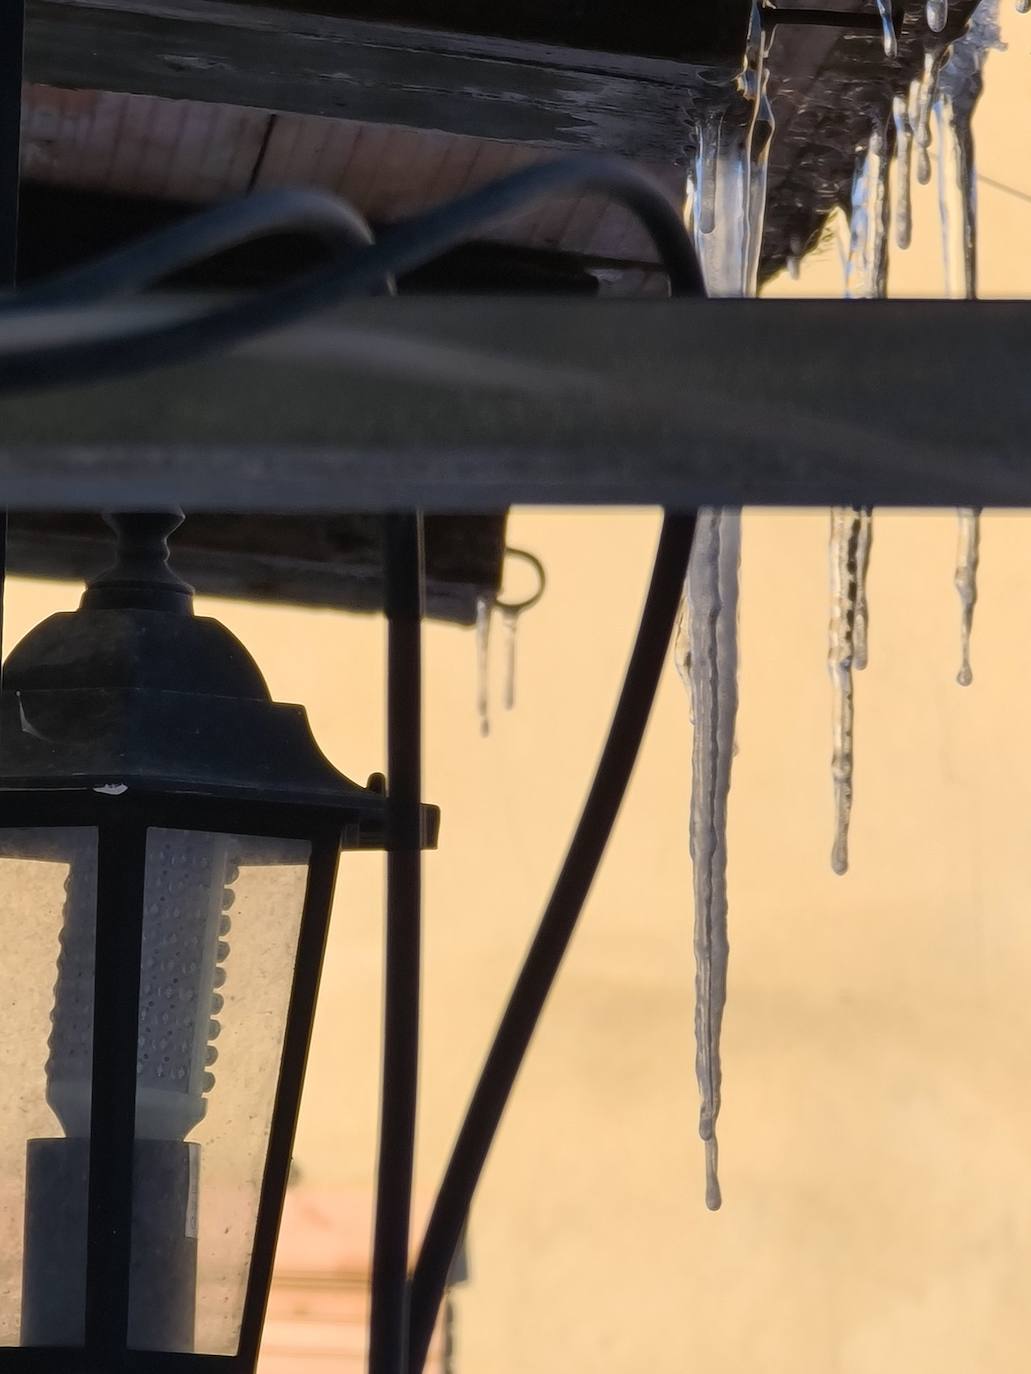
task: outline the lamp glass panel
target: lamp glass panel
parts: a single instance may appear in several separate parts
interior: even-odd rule
[[[148,831],[142,936],[128,1345],[132,1348],[229,1355],[237,1352],[295,967],[310,855],[309,842],[156,828]]]
[[[0,829],[0,1003],[7,1023],[0,1039],[0,1075],[5,1105],[0,1117],[0,1345],[78,1346],[84,1342],[86,1249],[89,1165],[97,870],[97,840],[94,828]]]

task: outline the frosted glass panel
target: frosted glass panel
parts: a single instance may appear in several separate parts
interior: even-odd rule
[[[0,1080],[4,1107],[0,1115],[0,1344],[78,1345],[83,1340],[86,1221],[88,1182],[96,891],[96,834],[87,829],[0,830],[0,1001],[6,1022],[0,1041]]]
[[[148,834],[140,992],[132,1269],[129,1338],[131,1347],[229,1355],[237,1350],[303,906],[310,848],[306,842],[154,829]]]

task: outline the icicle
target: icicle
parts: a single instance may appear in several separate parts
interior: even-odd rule
[[[515,703],[516,676],[517,633],[519,616],[519,611],[507,606],[502,609],[501,620],[504,637],[505,659],[503,700],[504,710],[513,710]]]
[[[864,513],[854,507],[837,507],[831,510],[830,563],[831,585],[831,611],[828,664],[832,682],[832,775],[834,795],[835,829],[831,863],[834,872],[842,876],[848,870],[848,838],[853,796],[854,719],[853,669],[855,662],[855,632]]]
[[[925,10],[928,27],[935,33],[940,33],[945,27],[948,21],[948,0],[926,0],[926,6]]]
[[[888,224],[889,220],[888,183],[889,162],[884,131],[876,125],[871,133],[867,150],[857,164],[853,182],[850,221],[850,244],[846,267],[845,296],[850,299],[880,297],[885,294],[887,274]]]
[[[937,134],[939,207],[946,295],[957,300],[976,298],[976,172],[971,118],[983,85],[983,68],[989,51],[1001,47],[996,4],[991,0],[984,0],[973,16],[967,32],[953,45],[940,73],[934,107]],[[959,511],[959,543],[955,582],[961,605],[961,664],[956,681],[965,687],[973,681],[970,653],[974,608],[976,604],[980,511],[966,507]]]
[[[739,78],[727,91],[722,107],[711,108],[697,130],[698,145],[685,196],[685,222],[690,222],[709,294],[720,296],[754,295],[757,289],[759,261],[765,212],[768,159],[773,127],[772,109],[766,94],[767,77],[760,17],[757,7],[753,13],[744,66]]]
[[[958,114],[951,94],[942,90],[934,106],[938,141],[938,185],[946,295],[951,298],[973,298],[976,294],[976,180],[969,120]]]
[[[747,123],[742,125],[737,104],[719,117],[706,118],[699,130],[699,147],[693,174],[694,235],[709,294],[721,296],[754,295],[758,269],[769,141],[767,136],[757,159],[753,157],[754,111],[746,109]]]
[[[913,130],[905,97],[896,95],[893,101],[893,114],[896,136],[895,168],[896,172],[895,235],[896,246],[904,251],[911,244],[912,224],[911,190]]]
[[[709,113],[699,127],[693,186],[693,211],[696,235],[708,236],[713,233],[716,225],[716,206],[720,121],[717,115]]]
[[[867,585],[872,539],[872,508],[863,506],[855,511],[859,524],[857,547],[856,569],[857,577],[856,586],[853,665],[856,670],[866,669],[868,661],[868,631],[869,613],[867,593]]]
[[[983,68],[989,52],[1001,47],[995,0],[984,0],[974,15],[967,31],[950,49],[938,80],[933,104],[938,138],[939,203],[947,295],[953,298],[973,298],[976,294],[976,175],[972,126],[973,111],[983,86]]]
[[[892,0],[877,0],[877,6],[881,20],[884,52],[890,58],[896,57],[898,52],[898,43],[895,29]]]
[[[969,686],[973,680],[970,652],[970,646],[974,609],[977,598],[977,575],[979,559],[980,513],[978,509],[962,507],[959,511],[959,533],[955,583],[961,605],[961,664],[957,677],[958,685]]]
[[[492,603],[487,597],[479,596],[476,603],[476,621],[475,626],[477,673],[477,710],[481,736],[486,737],[490,732],[489,695],[489,646],[492,612]]]
[[[740,514],[738,510],[704,510],[699,514],[695,543],[685,588],[687,628],[678,634],[677,666],[689,690],[694,723],[690,831],[695,913],[694,938],[696,965],[696,1068],[701,1098],[699,1128],[706,1152],[706,1207],[715,1211],[722,1204],[717,1169],[716,1127],[721,1097],[720,1037],[726,994],[728,948],[727,927],[727,810],[737,711],[737,616],[740,549]]]
[[[912,119],[913,134],[917,151],[916,173],[919,184],[926,185],[930,182],[931,168],[929,152],[930,142],[930,117],[936,93],[937,79],[943,56],[941,52],[925,51],[922,75],[916,83],[913,98],[914,109]]]
[[[1031,0],[1016,0],[1016,9],[1018,13],[1025,14],[1031,11]]]

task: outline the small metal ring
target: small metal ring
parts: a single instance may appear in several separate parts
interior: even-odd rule
[[[513,615],[518,615],[534,607],[541,599],[546,589],[547,579],[543,564],[537,556],[523,549],[506,546],[502,559],[506,559],[510,556],[523,561],[533,569],[538,579],[538,586],[531,596],[521,602],[506,602],[497,597],[494,604],[499,611]]]

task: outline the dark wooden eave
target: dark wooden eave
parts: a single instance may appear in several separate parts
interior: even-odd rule
[[[60,87],[136,93],[433,130],[515,142],[529,147],[605,151],[663,163],[684,163],[693,145],[693,130],[707,82],[731,79],[741,63],[750,6],[743,0],[688,4],[666,23],[668,42],[658,44],[663,25],[647,23],[636,51],[633,39],[641,20],[635,8],[536,5],[524,14],[567,15],[565,24],[547,23],[539,40],[524,35],[537,31],[532,21],[516,25],[517,37],[363,20],[349,15],[209,0],[29,0],[26,21],[25,80]],[[578,47],[560,44],[547,34],[583,34]],[[474,7],[466,3],[459,16],[474,23]],[[451,5],[432,6],[433,17],[443,19]],[[411,11],[429,15],[431,6],[412,2]]]

